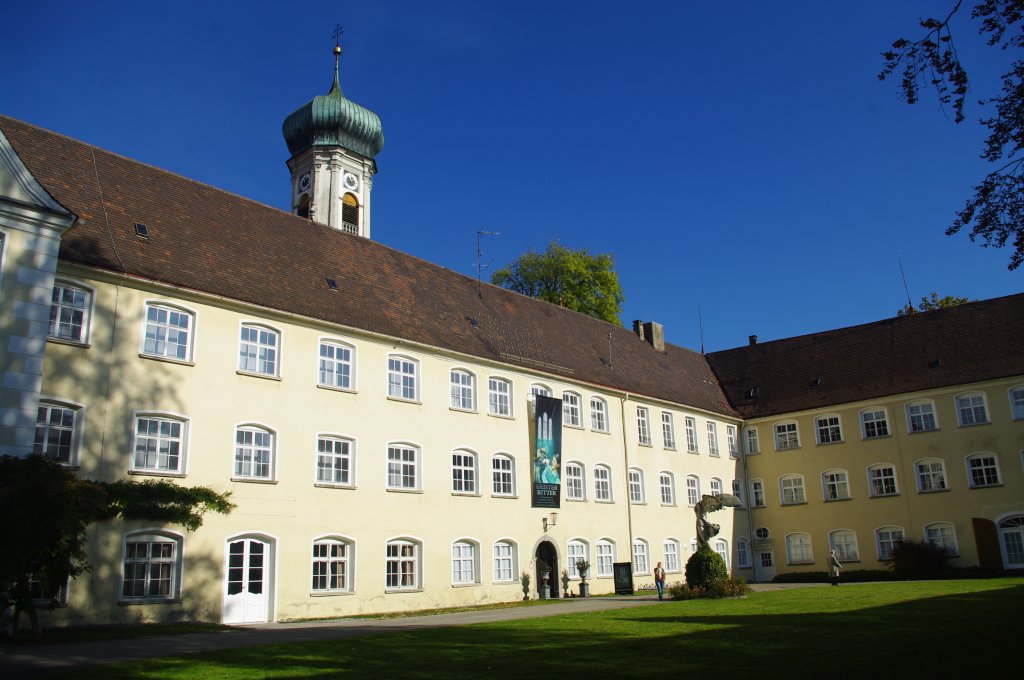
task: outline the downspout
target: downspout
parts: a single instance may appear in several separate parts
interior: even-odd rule
[[[629,392],[623,392],[620,400],[624,470],[623,478],[626,483],[624,496],[627,512],[628,552],[630,567],[632,575],[633,524],[632,523],[632,510],[629,495],[629,471],[628,444],[626,432],[627,431],[625,405],[629,398]]]

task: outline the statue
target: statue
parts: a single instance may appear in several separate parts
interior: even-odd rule
[[[699,548],[710,547],[709,540],[718,534],[721,526],[707,521],[707,514],[721,509],[725,507],[736,507],[740,505],[740,500],[737,496],[730,494],[719,494],[712,496],[704,494],[702,498],[694,507],[697,518],[696,524],[697,532],[697,539]]]

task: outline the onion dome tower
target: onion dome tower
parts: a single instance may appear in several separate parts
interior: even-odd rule
[[[381,121],[375,113],[347,99],[342,92],[339,82],[340,45],[334,46],[335,68],[333,85],[326,95],[317,96],[297,109],[285,119],[282,131],[292,157],[286,162],[291,172],[293,213],[349,233],[370,238],[370,197],[373,176],[377,170],[375,157],[383,147],[384,141]]]

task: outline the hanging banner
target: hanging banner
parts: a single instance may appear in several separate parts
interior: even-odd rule
[[[532,508],[560,508],[561,440],[562,400],[541,395],[535,395],[535,425],[534,444]]]

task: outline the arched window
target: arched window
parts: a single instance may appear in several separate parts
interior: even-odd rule
[[[479,493],[478,489],[477,456],[474,452],[463,449],[459,449],[452,452],[452,492],[458,494],[468,494],[475,495]]]
[[[629,499],[631,503],[637,504],[641,504],[645,502],[645,497],[644,478],[642,470],[635,468],[629,468],[628,475]]]
[[[850,493],[848,475],[846,470],[838,469],[833,469],[822,472],[822,485],[825,501],[845,500],[851,497]]]
[[[416,359],[399,355],[388,355],[388,396],[393,399],[412,401],[417,401],[419,397],[418,387],[419,363]]]
[[[159,474],[184,474],[186,470],[189,419],[176,414],[150,413],[137,413],[134,418],[131,467],[132,472]]]
[[[903,528],[896,526],[884,526],[875,531],[876,541],[879,560],[884,561],[892,559],[893,552],[898,542],[903,541],[905,536]]]
[[[450,372],[450,407],[457,410],[470,411],[475,411],[475,377],[471,372],[461,369],[452,369]]]
[[[714,551],[720,555],[725,565],[729,566],[728,543],[723,539],[716,539],[714,547]]]
[[[857,544],[856,533],[850,530],[841,529],[830,532],[828,537],[830,548],[835,551],[837,558],[841,561],[859,561],[859,553]]]
[[[607,404],[604,399],[595,396],[591,398],[590,402],[591,418],[591,424],[592,430],[599,432],[609,432],[608,417],[608,413]]]
[[[360,233],[359,227],[360,223],[360,213],[358,200],[352,193],[345,193],[342,198],[342,219],[344,230],[357,235]]]
[[[815,431],[818,444],[825,444],[841,442],[843,440],[839,415],[828,414],[815,417]]]
[[[569,541],[567,545],[567,567],[569,578],[579,578],[579,572],[577,566],[577,562],[581,560],[589,562],[589,547],[587,541],[577,538]]]
[[[252,323],[242,323],[240,328],[239,345],[239,357],[238,372],[257,375],[276,377],[280,375],[280,362],[281,336],[279,331],[270,327]]]
[[[747,568],[751,567],[749,544],[746,538],[740,538],[736,540],[735,549],[735,556],[737,568]]]
[[[192,360],[194,322],[195,314],[189,310],[165,303],[147,302],[144,313],[141,354],[149,356],[188,362]]]
[[[274,478],[275,470],[275,433],[269,429],[256,425],[244,425],[236,428],[233,478],[241,480],[270,480]]]
[[[1012,417],[1015,420],[1019,420],[1024,419],[1024,385],[1019,385],[1009,389],[1009,395]]]
[[[420,449],[416,446],[404,443],[390,443],[387,448],[387,488],[396,491],[416,491],[420,489],[421,481],[419,472],[420,466]]]
[[[925,539],[930,545],[943,549],[950,557],[959,555],[957,544],[954,525],[947,522],[936,522],[925,526]]]
[[[689,475],[686,477],[687,495],[687,504],[691,507],[695,506],[700,501],[700,485],[699,478],[695,475]]]
[[[998,525],[1002,553],[1005,569],[1019,569],[1024,568],[1024,515],[1015,515],[1001,520]]]
[[[990,423],[989,419],[985,395],[981,392],[973,392],[959,395],[955,397],[955,402],[957,413],[958,423],[961,427],[966,426]]]
[[[518,569],[518,561],[517,544],[513,541],[509,539],[496,541],[493,546],[493,556],[494,578],[494,582],[512,582],[517,579]]]
[[[809,564],[814,562],[810,535],[805,533],[794,533],[786,536],[786,546],[788,563],[792,565],[799,564]]]
[[[923,459],[915,462],[915,468],[918,484],[918,488],[919,492],[924,493],[948,490],[948,486],[944,466],[944,461],[937,458],[931,458],[929,459]]]
[[[604,465],[595,465],[594,470],[595,496],[595,500],[599,502],[613,502],[610,468]]]
[[[327,435],[318,435],[317,440],[317,468],[316,483],[321,485],[344,486],[354,486],[355,457],[355,443],[352,439]]]
[[[421,580],[421,550],[422,544],[417,540],[405,538],[407,539],[395,539],[388,542],[386,546],[386,587],[387,591],[408,590],[414,590],[420,588]]]
[[[569,500],[585,500],[585,488],[584,469],[582,465],[576,462],[567,462],[564,468],[565,472],[565,478],[566,498]]]
[[[886,463],[879,463],[868,468],[869,485],[870,491],[872,497],[877,497],[897,495],[898,491],[897,480],[895,468],[892,464]]]
[[[752,507],[766,507],[766,498],[764,481],[759,479],[755,479],[750,481],[751,491],[751,501]]]
[[[717,496],[722,494],[722,482],[720,478],[714,477],[710,479],[710,495]]]
[[[613,565],[616,559],[615,542],[609,539],[603,538],[596,542],[596,575],[600,577],[609,577],[613,575]]]
[[[320,386],[345,390],[351,390],[355,388],[355,348],[349,344],[327,339],[321,339],[319,343],[318,382]]]
[[[531,396],[535,397],[538,395],[551,397],[552,393],[551,388],[545,385],[541,384],[533,384],[531,387]]]
[[[471,585],[480,583],[479,572],[479,543],[470,539],[463,539],[452,543],[452,585]]]
[[[126,534],[124,540],[121,600],[130,601],[147,601],[172,600],[180,598],[181,569],[182,565],[182,536],[160,529],[145,529]]]
[[[492,493],[496,496],[515,496],[515,476],[514,459],[510,456],[503,454],[497,454],[492,457]]]
[[[671,506],[676,504],[676,498],[674,480],[674,475],[668,471],[663,471],[659,473],[659,481],[661,505]]]
[[[870,439],[890,436],[887,413],[886,409],[882,407],[871,407],[860,412],[860,419],[863,439]]]
[[[89,343],[91,326],[90,322],[93,311],[94,291],[83,284],[57,280],[52,289],[48,331],[48,337],[76,343]]]
[[[738,479],[734,479],[732,482],[732,494],[739,499],[739,507],[744,507],[744,496],[743,492],[742,481]]]
[[[44,456],[63,465],[74,466],[78,464],[80,442],[85,410],[85,406],[77,403],[53,400],[41,398],[38,406],[33,453]]]
[[[352,542],[348,539],[332,536],[315,539],[312,548],[312,580],[311,591],[316,594],[339,593],[350,592],[352,588],[352,566],[355,562]]]
[[[638,538],[633,540],[633,572],[636,574],[645,574],[650,573],[649,551],[647,541],[641,538]]]
[[[579,394],[571,391],[567,391],[562,394],[563,418],[563,425],[576,428],[582,427],[581,410],[581,399]]]
[[[664,564],[665,571],[671,573],[681,571],[682,565],[680,557],[680,545],[678,540],[674,538],[668,538],[663,542]]]
[[[774,424],[775,444],[776,450],[780,451],[785,450],[799,448],[800,444],[797,423],[794,421],[789,421]]]
[[[806,499],[803,476],[798,474],[791,474],[780,477],[781,505],[789,505],[806,503]]]
[[[1001,485],[1001,480],[997,456],[992,453],[978,453],[968,456],[966,460],[969,484],[971,488],[977,488]]]
[[[489,405],[489,414],[497,416],[508,417],[512,417],[512,383],[507,379],[491,376],[488,381],[489,395],[488,401]]]
[[[908,430],[911,433],[928,431],[938,429],[937,421],[935,411],[934,402],[927,400],[922,401],[911,402],[906,405],[906,411]]]

